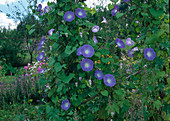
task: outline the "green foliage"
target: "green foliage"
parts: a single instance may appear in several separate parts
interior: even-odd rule
[[[132,1],[125,3],[122,0],[119,11],[115,17],[111,17],[111,11],[114,7],[115,4],[109,4],[108,6],[109,10],[99,11],[103,6],[97,6],[98,12],[93,8],[87,8],[85,4],[86,3],[77,3],[71,6],[72,2],[68,0],[69,1],[58,1],[58,4],[52,3],[48,3],[48,6],[56,7],[55,11],[52,9],[49,14],[45,14],[39,21],[43,21],[47,17],[49,27],[48,30],[55,27],[55,33],[49,37],[51,45],[53,45],[52,51],[46,50],[47,53],[50,53],[50,58],[47,65],[51,68],[49,72],[45,74],[49,83],[51,88],[48,92],[48,96],[51,98],[51,102],[41,110],[46,110],[46,117],[51,120],[56,115],[50,114],[55,108],[58,112],[58,118],[62,118],[59,120],[79,120],[77,119],[86,120],[109,120],[113,118],[119,120],[141,120],[164,119],[166,115],[162,116],[160,112],[165,111],[167,116],[168,110],[162,105],[168,105],[167,90],[165,90],[167,86],[167,71],[163,68],[168,62],[166,56],[169,56],[168,43],[169,26],[167,20],[168,12],[166,8],[168,2],[159,0],[157,4],[156,0],[143,3],[145,1]],[[85,44],[89,44],[93,47],[95,51],[94,55],[90,58],[94,63],[92,72],[84,72],[81,68],[80,63],[84,57],[76,55],[76,50]],[[63,19],[64,13],[67,11],[74,11],[83,4],[87,15],[86,18],[80,19],[75,16],[75,20],[68,22]],[[95,70],[102,70],[104,74],[111,74],[115,76],[116,80],[116,84],[113,88],[104,85],[103,79],[101,80],[97,80],[94,75]],[[132,46],[125,46],[125,49],[121,49],[115,45],[115,38],[121,38],[125,44],[127,38],[131,38],[136,43]],[[154,48],[157,57],[152,61],[146,60],[141,49],[149,48],[148,47]],[[68,99],[71,104],[69,109],[65,111],[61,108],[61,103],[64,99]],[[138,47],[140,51],[136,51],[132,58],[127,57],[127,53],[129,49],[133,49],[134,47]],[[96,33],[92,33],[91,30],[94,25],[100,26],[101,30]],[[103,15],[107,20],[108,24],[101,22]],[[93,36],[97,37],[98,42],[96,45],[93,41]],[[80,32],[82,32],[84,36],[80,37]],[[120,63],[124,64],[120,69]],[[83,77],[80,81],[79,77]],[[92,80],[91,84],[88,80]],[[65,35],[66,32],[68,36]]]

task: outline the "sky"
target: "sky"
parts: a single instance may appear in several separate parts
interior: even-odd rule
[[[0,27],[3,27],[8,28],[10,26],[11,29],[15,29],[17,26],[18,23],[19,25],[19,21],[15,22],[14,19],[9,18],[6,14],[7,13],[12,13],[10,9],[9,9],[7,5],[8,3],[10,7],[11,6],[12,9],[15,10],[14,6],[16,5],[17,6],[21,8],[21,11],[22,9],[24,13],[24,11],[23,7],[19,5],[18,1],[21,1],[25,7],[26,6],[29,4],[25,1],[27,0],[0,0]],[[86,0],[85,3],[86,3],[88,7],[95,7],[95,5],[99,5],[103,2],[105,8],[109,3],[113,3],[109,0]],[[47,4],[48,1],[51,2],[55,0],[38,0],[38,4],[41,3],[43,7],[44,8]],[[119,1],[120,3],[120,0]]]

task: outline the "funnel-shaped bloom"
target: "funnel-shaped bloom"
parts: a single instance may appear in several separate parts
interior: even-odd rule
[[[93,39],[95,44],[98,43],[96,36],[95,35]]]
[[[42,5],[40,3],[37,8],[37,12],[40,12],[42,8]]]
[[[83,71],[91,71],[93,68],[93,61],[89,59],[83,59],[81,62],[81,66]]]
[[[94,33],[98,32],[100,27],[96,25],[92,27],[92,32],[94,32]]]
[[[96,70],[95,72],[95,76],[98,80],[102,80],[104,76],[102,71],[100,70]]]
[[[111,12],[112,16],[115,16],[116,14],[119,10],[119,6],[117,5],[115,5]]]
[[[50,29],[48,32],[50,37],[51,35],[52,37],[53,32],[55,29]]]
[[[88,44],[84,45],[82,47],[82,53],[84,57],[92,57],[94,53],[94,50],[92,46]]]
[[[116,80],[114,76],[110,74],[106,74],[104,77],[104,81],[105,85],[112,87],[116,84]]]
[[[86,17],[86,13],[85,10],[81,9],[82,8],[77,8],[75,12],[76,16],[79,18],[85,18]]]
[[[44,57],[44,52],[40,52],[37,58],[38,61],[41,61]]]
[[[129,57],[133,57],[134,52],[130,49],[128,51],[128,55]]]
[[[38,45],[38,51],[40,49],[45,42],[45,37],[43,37]]]
[[[66,13],[65,11],[64,17],[63,17],[65,21],[71,22],[71,21],[75,19],[75,15],[74,14],[72,11],[67,11]]]
[[[144,55],[145,59],[150,60],[155,60],[153,59],[157,56],[156,55],[155,51],[151,48],[145,48],[144,53]]]
[[[100,23],[106,23],[107,24],[108,23],[105,17],[103,17],[103,21]]]
[[[68,110],[70,107],[70,103],[68,99],[64,100],[63,99],[61,106],[62,109],[64,110]]]
[[[125,44],[124,43],[121,39],[117,38],[116,37],[115,43],[116,43],[118,47],[123,48],[125,48]]]
[[[79,47],[77,50],[77,54],[78,56],[83,54],[82,51],[82,47]]]
[[[126,45],[131,46],[133,46],[135,44],[133,40],[130,39],[132,38],[127,38],[126,41]]]

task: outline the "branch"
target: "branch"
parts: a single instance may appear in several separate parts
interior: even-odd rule
[[[79,106],[76,107],[78,107],[82,105],[83,104],[84,104],[93,99],[101,94],[101,90],[100,89],[99,93],[88,99],[82,102],[81,103]]]

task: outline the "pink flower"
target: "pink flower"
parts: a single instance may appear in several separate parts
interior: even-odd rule
[[[0,66],[0,69],[2,69],[2,66]]]
[[[47,66],[47,63],[45,63],[45,66]]]
[[[41,70],[41,66],[39,66],[37,70],[39,72]]]
[[[27,72],[28,67],[26,66],[24,66],[24,68]]]

